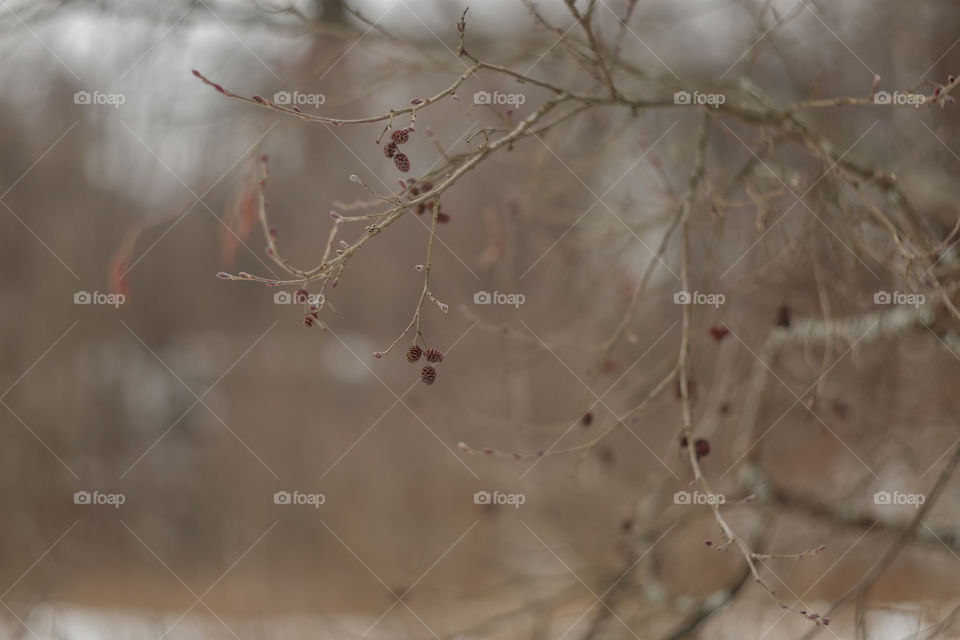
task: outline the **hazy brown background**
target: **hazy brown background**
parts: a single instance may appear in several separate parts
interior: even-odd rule
[[[227,100],[189,75],[194,68],[243,95],[295,89],[326,94],[323,113],[356,118],[444,89],[458,73],[454,3],[358,4],[363,14],[395,30],[402,43],[371,30],[346,15],[329,14],[311,30],[289,15],[268,15],[247,3],[5,3],[0,4],[0,129],[4,151],[0,165],[0,320],[2,324],[0,494],[6,512],[0,542],[0,589],[10,637],[65,637],[93,627],[104,637],[156,637],[202,596],[171,637],[231,635],[210,610],[240,637],[357,637],[410,586],[414,587],[367,637],[446,637],[499,613],[523,610],[474,637],[560,637],[637,555],[652,550],[624,593],[621,617],[597,631],[611,637],[661,637],[684,615],[682,597],[707,598],[738,572],[738,557],[703,547],[717,531],[706,509],[673,505],[672,492],[688,487],[689,471],[676,446],[680,407],[671,390],[655,401],[630,433],[619,430],[577,467],[575,454],[523,461],[465,455],[456,443],[526,452],[549,448],[593,401],[580,381],[617,322],[650,254],[685,185],[697,119],[694,109],[593,110],[543,139],[494,155],[443,196],[452,218],[435,250],[433,289],[452,311],[425,310],[426,340],[448,352],[434,387],[424,387],[400,353],[373,359],[406,326],[418,297],[428,229],[410,214],[366,246],[350,264],[331,298],[330,332],[305,329],[296,306],[274,305],[270,288],[219,280],[221,224],[251,168],[258,141],[271,160],[267,193],[281,249],[301,267],[319,262],[334,202],[366,197],[350,173],[386,190],[400,176],[374,143],[381,125],[332,129]],[[926,330],[836,350],[813,417],[774,378],[758,417],[769,426],[787,413],[761,444],[765,466],[778,487],[864,519],[846,527],[801,504],[778,505],[769,549],[790,553],[827,543],[816,557],[770,562],[779,596],[824,609],[860,577],[892,534],[914,511],[873,505],[874,490],[927,491],[937,471],[926,472],[957,439],[959,362]],[[694,350],[697,428],[714,446],[703,467],[719,490],[742,496],[732,453],[756,353],[785,303],[796,317],[822,315],[813,262],[836,317],[870,310],[875,291],[897,289],[896,265],[866,259],[875,276],[846,251],[847,229],[824,184],[809,196],[826,225],[798,206],[726,276],[719,278],[757,238],[756,212],[747,205],[716,214],[698,202],[693,240],[697,289],[726,294],[722,309],[697,308]],[[755,62],[752,79],[783,103],[806,97],[816,81],[821,95],[866,95],[877,72],[888,91],[960,71],[958,6],[945,2],[816,3],[780,29]],[[895,173],[921,215],[945,235],[957,218],[956,108],[913,112],[868,107],[804,114],[804,121],[846,149],[877,121],[852,154]],[[622,46],[654,76],[711,84],[757,39],[746,2],[642,3]],[[604,398],[589,429],[575,427],[558,447],[573,446],[637,404],[671,368],[679,345],[674,276],[660,268],[635,323],[592,389]],[[870,638],[902,638],[944,616],[956,602],[958,554],[934,540],[910,546],[871,591]],[[471,5],[468,40],[477,56],[586,90],[597,89],[519,6],[507,2]],[[446,150],[477,124],[498,127],[495,113],[470,106],[475,90],[523,91],[525,115],[548,94],[483,73],[458,91],[461,98],[421,111],[410,149],[414,177],[438,158],[426,128]],[[760,637],[782,614],[763,591],[749,584],[701,637]],[[75,291],[108,292],[107,265],[130,227],[146,225],[134,248],[130,300],[120,308],[73,305]],[[775,374],[799,396],[819,377],[822,348],[792,348],[776,360]],[[713,184],[724,184],[750,157],[736,137],[713,131],[707,167]],[[784,179],[806,190],[822,169],[789,147],[776,157]],[[262,236],[256,228],[231,269],[265,274]],[[958,492],[952,487],[927,522],[957,532]],[[526,494],[521,508],[475,506],[476,490]],[[321,508],[274,505],[276,490],[324,493]],[[73,504],[77,490],[124,493],[122,508]],[[524,293],[523,307],[475,306],[479,290]],[[124,94],[121,107],[73,104],[77,90]],[[764,637],[798,637],[811,626],[790,616]],[[502,255],[484,258],[493,228],[505,237]],[[723,321],[737,334],[716,344],[706,330]],[[732,521],[748,531],[756,516],[749,507],[733,511]],[[732,130],[755,145],[761,132],[730,121]],[[566,636],[583,638],[599,604]],[[771,176],[757,174],[758,191],[779,188]],[[840,622],[820,636],[854,637]],[[620,181],[621,175],[673,125],[669,133]],[[794,202],[773,202],[771,221]],[[543,3],[549,15],[563,16],[561,3]],[[677,245],[664,258],[679,273]]]

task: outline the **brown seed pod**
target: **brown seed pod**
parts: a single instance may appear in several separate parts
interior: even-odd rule
[[[442,352],[434,348],[430,348],[425,352],[427,361],[433,363],[438,363],[443,360],[443,356]]]
[[[296,304],[306,304],[309,298],[309,293],[303,289],[298,289],[295,293],[293,298]]]
[[[398,148],[395,142],[390,142],[384,146],[383,150],[385,157],[390,158],[394,157],[398,152]]]
[[[409,160],[407,156],[401,152],[397,152],[393,157],[395,165],[400,172],[408,172],[410,169],[410,164]]]
[[[421,357],[423,353],[422,349],[417,345],[413,345],[408,349],[406,357],[409,363],[413,363],[417,362]]]
[[[421,372],[421,378],[424,383],[429,386],[433,384],[436,378],[436,370],[431,366],[425,366]]]
[[[397,129],[391,134],[391,138],[392,142],[398,145],[406,143],[409,139],[409,129]]]

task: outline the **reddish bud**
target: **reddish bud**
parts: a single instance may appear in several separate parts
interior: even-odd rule
[[[712,326],[709,330],[709,334],[714,340],[718,342],[720,341],[729,334],[729,329],[724,326]]]
[[[696,455],[697,459],[707,456],[710,452],[710,447],[709,442],[705,439],[699,439],[695,440],[694,445]]]

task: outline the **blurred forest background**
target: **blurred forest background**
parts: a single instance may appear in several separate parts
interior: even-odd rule
[[[458,51],[458,22],[467,5],[446,0],[176,1],[0,0],[0,204],[2,527],[0,565],[1,637],[476,638],[960,638],[960,490],[953,476],[960,409],[956,253],[960,161],[956,108],[947,97],[918,108],[873,103],[877,91],[945,96],[960,69],[960,5],[949,1],[635,0],[481,0],[468,8],[464,41],[468,55],[543,82],[541,86],[489,68],[477,69],[450,95],[418,111],[406,152],[412,171],[401,174],[376,141],[387,121],[338,127],[228,98],[194,77],[192,69],[240,96],[323,95],[306,113],[346,119],[383,115],[448,89],[472,62]],[[407,325],[421,295],[431,216],[408,212],[358,250],[326,297],[321,327],[305,328],[299,304],[274,304],[275,287],[217,279],[217,272],[279,275],[257,221],[245,217],[261,154],[270,156],[266,197],[282,256],[305,269],[320,264],[335,210],[353,216],[348,205],[377,193],[397,192],[397,181],[456,165],[557,97],[554,86],[598,101],[572,99],[561,122],[491,152],[445,190],[431,258],[430,289],[450,312],[427,300],[421,313],[424,342],[446,353],[431,387],[403,357],[410,339],[376,359]],[[695,490],[688,451],[681,446],[684,397],[676,368],[683,334],[688,336],[692,434],[711,449],[697,461],[714,490],[727,496],[723,512],[774,595],[751,578],[738,544],[726,545],[709,505],[677,504],[675,493]],[[687,237],[690,290],[724,296],[719,306],[677,304]],[[720,108],[674,102],[682,90],[726,97]],[[523,505],[476,504],[477,491],[523,494]],[[276,504],[277,491],[325,496],[321,506]],[[476,304],[479,292],[523,294],[523,305]],[[925,496],[925,505],[877,503],[882,492]],[[82,503],[83,492],[124,496],[121,506]],[[886,304],[882,292],[924,295],[922,304]],[[512,104],[477,104],[475,92],[523,97]],[[687,193],[700,142],[705,150],[704,177]],[[365,234],[364,221],[344,223],[339,236],[352,243]],[[787,104],[850,97],[847,105]],[[112,292],[126,295],[122,305],[97,304]]]

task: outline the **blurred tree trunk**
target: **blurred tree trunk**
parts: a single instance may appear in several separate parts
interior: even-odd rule
[[[347,18],[347,14],[344,1],[342,0],[315,0],[316,8],[316,13],[323,21],[338,24],[345,24]]]

